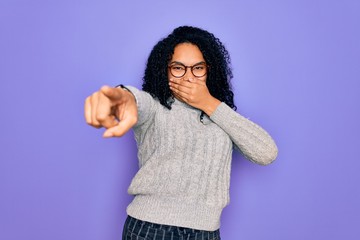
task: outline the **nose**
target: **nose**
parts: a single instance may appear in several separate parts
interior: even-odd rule
[[[186,72],[184,76],[183,77],[184,80],[189,81],[193,81],[195,77],[192,72],[191,69],[191,67],[186,67]]]

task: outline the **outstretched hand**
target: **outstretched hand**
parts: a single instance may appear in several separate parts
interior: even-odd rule
[[[169,78],[169,84],[170,88],[176,98],[190,105],[203,111],[210,116],[213,111],[215,111],[216,107],[220,104],[220,101],[212,96],[207,88],[205,80],[197,79],[196,78],[187,80],[176,78]]]
[[[105,137],[118,137],[122,136],[132,127],[136,124],[138,115],[137,111],[137,107],[135,97],[128,91],[121,88],[114,88],[107,86],[103,86],[100,90],[94,93],[90,96],[86,98],[85,103],[85,118],[87,123],[92,126],[98,128],[104,127],[106,130],[103,135]]]

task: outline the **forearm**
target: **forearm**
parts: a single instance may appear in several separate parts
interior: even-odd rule
[[[233,110],[224,103],[221,103],[216,109],[209,117],[226,132],[228,133],[234,143],[237,147],[245,156],[249,160],[258,164],[266,165],[274,161],[277,155],[278,151],[277,147],[274,141],[268,133],[258,125],[244,117],[239,114]]]
[[[138,121],[136,125],[137,126],[141,125],[144,123],[154,115],[155,111],[155,101],[151,95],[134,87],[130,86],[126,86],[126,89],[128,89],[130,93],[134,96],[137,106],[138,112]]]

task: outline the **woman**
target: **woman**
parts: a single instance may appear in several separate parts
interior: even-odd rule
[[[222,43],[212,34],[199,28],[184,26],[175,29],[171,34],[157,43],[149,56],[145,72],[142,91],[130,86],[113,88],[105,86],[85,100],[85,117],[88,124],[95,127],[105,127],[104,137],[122,136],[131,128],[133,128],[138,147],[138,156],[141,167],[131,182],[128,192],[135,196],[127,209],[128,216],[123,231],[123,239],[220,239],[220,216],[223,209],[229,202],[230,167],[233,147],[239,150],[250,160],[258,164],[265,165],[270,163],[277,157],[277,148],[271,137],[260,127],[237,113],[233,100],[233,94],[229,82],[232,77],[229,55]]]

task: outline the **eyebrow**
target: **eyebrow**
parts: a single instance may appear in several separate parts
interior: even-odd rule
[[[186,66],[184,63],[176,61],[172,61],[172,63],[171,61],[169,65],[176,64],[178,64]],[[205,61],[201,61],[201,62],[196,63],[191,66],[193,66],[201,64],[206,64],[206,62]]]

